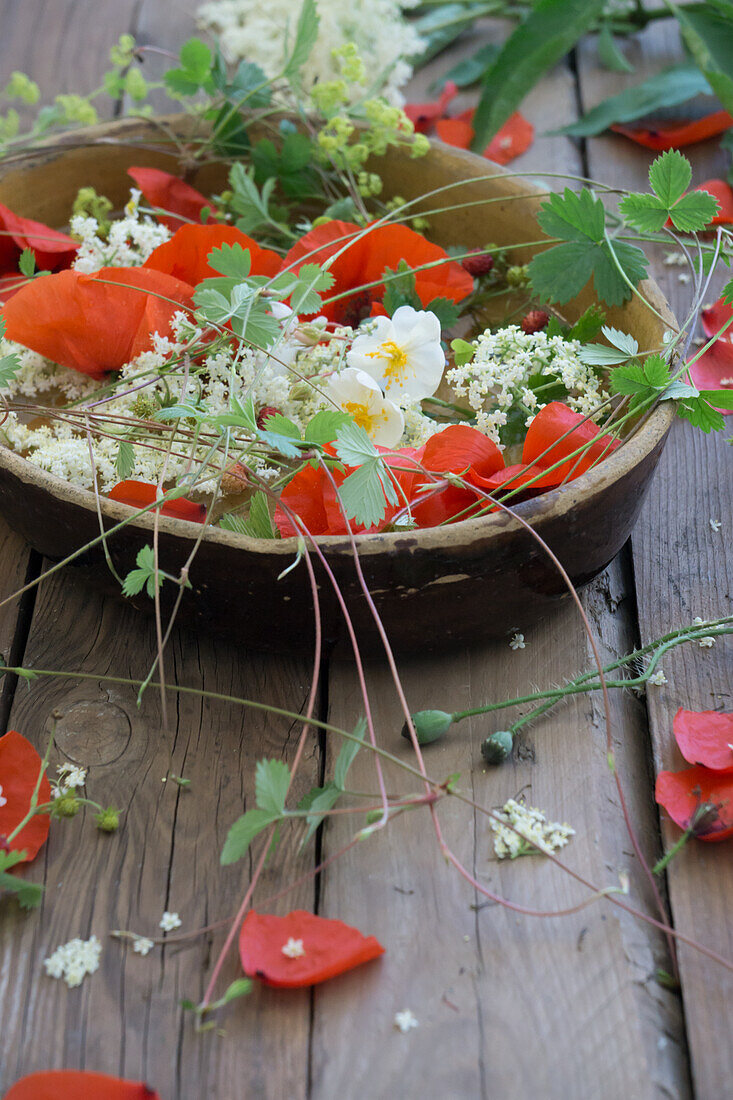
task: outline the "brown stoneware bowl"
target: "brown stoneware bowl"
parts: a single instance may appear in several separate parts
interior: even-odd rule
[[[365,578],[397,652],[426,652],[523,629],[568,596],[562,578],[534,539],[512,517],[499,513],[437,529],[357,536]],[[313,600],[303,564],[278,580],[296,553],[296,540],[262,541],[214,528],[206,530],[190,571],[192,586],[184,595],[178,620],[250,647],[284,652],[311,648],[313,637]],[[626,444],[572,483],[517,505],[515,511],[547,541],[577,585],[588,582],[615,557],[632,530],[674,415],[673,402],[661,404]],[[534,218],[544,191],[476,156],[436,143],[427,157],[417,162],[395,152],[379,161],[386,192],[412,198],[443,188],[427,205],[474,204],[431,217],[431,237],[444,246],[514,245],[543,238]],[[18,213],[57,226],[65,224],[80,185],[91,185],[121,208],[129,194],[128,166],[143,164],[176,171],[176,158],[160,144],[161,130],[151,122],[128,121],[73,134],[2,166],[0,201]],[[37,551],[57,562],[100,535],[94,495],[44,472],[5,447],[0,447],[0,513]],[[371,612],[361,591],[348,539],[325,536],[317,540],[343,592],[365,653],[380,651]],[[664,322],[635,297],[621,309],[608,310],[608,323],[633,334],[642,348],[660,345],[664,328],[677,325],[657,285],[648,281],[641,288]],[[166,572],[176,574],[202,530],[195,524],[160,516],[160,562]],[[150,542],[154,520],[148,514],[129,523],[107,543],[116,568],[123,577],[133,566],[140,547]],[[329,580],[316,561],[325,642],[344,650],[346,631]],[[120,596],[98,544],[69,565],[93,587]],[[206,193],[224,187],[224,169],[213,165],[191,180]],[[133,514],[130,507],[103,498],[102,512],[108,528]],[[580,315],[593,298],[587,290],[563,310],[570,321]],[[537,246],[513,247],[513,262],[525,263]],[[164,609],[169,609],[177,590],[169,583],[161,588]],[[147,609],[152,601],[141,595],[132,602]]]

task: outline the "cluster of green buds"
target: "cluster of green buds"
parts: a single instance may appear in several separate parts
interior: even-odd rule
[[[412,713],[411,719],[419,745],[426,745],[438,740],[449,730],[454,723],[462,718],[463,714],[452,714],[439,710],[425,710]],[[510,757],[513,747],[513,736],[510,730],[499,730],[488,736],[481,745],[481,753],[485,761],[492,766],[501,764]],[[409,740],[411,736],[408,723],[404,724],[401,735]]]
[[[0,93],[0,100],[17,100],[23,103],[31,105],[37,103],[40,97],[40,91],[38,85],[25,74],[17,71],[12,73],[9,81]],[[9,107],[4,115],[0,115],[0,143],[8,141],[17,135],[20,125],[20,116],[15,108]]]

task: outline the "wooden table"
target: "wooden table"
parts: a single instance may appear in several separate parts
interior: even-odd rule
[[[252,800],[254,764],[262,756],[292,757],[296,729],[284,721],[190,696],[172,699],[166,729],[153,690],[137,710],[133,692],[103,683],[103,675],[144,676],[155,651],[150,621],[85,589],[71,572],[59,574],[0,611],[0,648],[11,663],[92,673],[101,679],[2,682],[2,723],[41,743],[55,720],[59,760],[89,766],[89,796],[124,807],[124,826],[114,837],[97,833],[88,814],[55,826],[29,876],[46,886],[42,908],[29,915],[2,903],[0,1089],[34,1069],[80,1067],[149,1081],[165,1100],[425,1097],[670,1098],[730,1096],[733,1065],[730,1029],[731,974],[684,945],[679,949],[682,994],[659,985],[654,971],[671,968],[663,936],[603,900],[562,919],[531,919],[485,903],[443,863],[424,812],[405,815],[382,837],[363,843],[277,903],[277,912],[300,906],[346,920],[379,937],[388,950],[382,960],[309,992],[258,989],[227,1013],[223,1033],[197,1034],[179,1001],[200,998],[223,939],[222,930],[141,957],[106,935],[119,927],[154,935],[163,909],[176,910],[189,930],[234,914],[251,871],[248,861],[222,870],[217,859],[228,827]],[[677,422],[631,542],[582,598],[606,654],[616,656],[681,624],[727,612],[733,578],[733,454],[722,438],[708,438]],[[483,767],[478,744],[497,724],[480,719],[462,725],[426,755],[433,776],[461,772],[460,783],[487,807],[523,791],[552,817],[571,822],[578,833],[565,855],[572,866],[604,886],[629,871],[633,904],[652,914],[650,895],[630,846],[606,763],[604,720],[597,699],[582,695],[524,733],[512,763],[495,771]],[[128,30],[141,42],[175,49],[192,32],[191,4],[180,0],[1,0],[0,84],[17,68],[38,79],[45,94],[95,87],[110,44]],[[643,186],[650,155],[613,135],[578,143],[542,134],[610,94],[679,59],[677,31],[668,23],[651,28],[627,47],[637,71],[624,77],[598,66],[593,39],[545,79],[523,105],[539,136],[516,168],[583,175],[626,186]],[[643,697],[617,693],[613,699],[614,741],[630,808],[649,861],[679,835],[653,804],[653,770],[681,764],[670,734],[676,708],[730,708],[730,649],[722,640],[711,650],[682,646],[663,664],[669,683]],[[558,682],[591,664],[578,614],[568,608],[526,632],[527,649],[513,653],[505,642],[401,666],[411,706],[452,709]],[[309,684],[309,662],[238,651],[208,637],[178,632],[168,650],[168,672],[179,684],[261,699],[296,710],[303,707]],[[545,861],[527,859],[508,864],[494,860],[488,823],[449,798],[440,809],[446,839],[483,885],[517,902],[548,911],[572,907],[588,893]],[[733,959],[731,845],[690,844],[671,864],[666,881],[671,918],[678,931]],[[100,970],[75,991],[43,975],[42,961],[58,944],[94,933],[105,943]],[[321,673],[320,715],[351,724],[360,706],[352,667],[334,662]],[[399,706],[384,666],[369,667],[380,736],[390,750],[405,754]],[[1,528],[0,595],[8,595],[45,566],[15,534]],[[313,865],[314,853],[287,842],[284,861],[267,871],[255,897],[260,902]],[[314,735],[301,776],[305,789],[331,768],[333,745]],[[691,149],[695,183],[724,172],[723,156],[710,142]],[[324,859],[350,837],[353,825],[333,817],[318,842],[316,858]],[[657,255],[652,270],[673,304],[682,304],[687,289]],[[393,1027],[395,1011],[411,1008],[420,1026],[403,1035]],[[355,786],[373,781],[367,757],[354,765]],[[233,956],[224,969],[222,988],[239,973]],[[169,780],[173,774],[191,779],[188,791]],[[486,24],[487,39],[502,33],[501,24]],[[421,93],[435,68],[414,82]]]

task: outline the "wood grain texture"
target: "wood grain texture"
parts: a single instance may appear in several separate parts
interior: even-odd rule
[[[632,539],[640,638],[644,643],[699,616],[710,619],[730,612],[733,587],[733,555],[730,536],[733,519],[733,450],[722,436],[707,437],[680,421],[673,431]],[[669,684],[649,691],[648,700],[655,770],[685,767],[672,736],[672,719],[677,708],[733,710],[733,647],[728,638],[718,641],[712,650],[680,646],[663,664]],[[680,947],[679,959],[686,1024],[696,1096],[702,1099],[728,1093],[733,1062],[730,1043],[722,1042],[720,1029],[733,997],[733,975],[690,948]],[[733,960],[733,934],[728,902],[733,892],[733,867],[729,845],[691,844],[668,867],[667,878],[674,924],[679,931]],[[638,69],[632,78],[602,72],[590,46],[581,55],[580,82],[584,104],[589,107],[619,88],[636,82],[642,73],[657,71],[679,58],[679,38],[674,24],[651,27],[628,52]],[[590,174],[599,179],[622,179],[624,186],[646,188],[646,171],[654,154],[611,135],[588,142]],[[661,248],[654,256],[654,276],[680,318],[689,310],[690,286],[678,278],[682,268],[663,265]],[[725,174],[726,164],[717,142],[705,142],[685,150],[693,164],[693,183]],[[679,835],[679,831],[662,812],[662,834],[667,849]],[[710,518],[723,522],[719,533],[710,529]]]
[[[217,860],[229,826],[252,801],[255,762],[263,756],[291,759],[298,731],[285,721],[190,696],[171,697],[168,728],[163,727],[158,695],[150,689],[138,711],[134,691],[98,682],[41,679],[16,695],[11,721],[40,747],[55,722],[59,741],[50,769],[65,759],[88,767],[87,797],[123,808],[123,828],[110,837],[96,831],[88,808],[71,821],[55,822],[42,856],[31,867],[28,875],[46,886],[42,909],[23,916],[13,904],[0,909],[0,996],[4,1005],[0,1090],[25,1072],[54,1067],[80,1067],[153,1082],[163,1097],[198,1100],[205,1095],[231,1100],[232,1082],[241,1082],[247,1095],[277,1098],[304,1095],[309,1022],[309,994],[257,991],[227,1016],[227,1038],[196,1034],[180,999],[199,1001],[224,938],[221,931],[141,956],[107,936],[112,929],[128,929],[155,937],[163,910],[177,911],[188,930],[234,915],[250,875],[250,860],[223,870]],[[69,573],[42,588],[25,657],[30,666],[142,678],[154,654],[153,625],[135,613],[90,594]],[[168,654],[168,675],[179,684],[258,699],[299,709],[307,696],[309,676],[304,662],[259,658],[189,635],[174,635]],[[59,944],[95,933],[104,945],[100,972],[73,991],[43,975],[42,962]],[[300,857],[292,836],[285,839],[276,864],[265,874],[257,897],[263,899],[312,866],[312,850]],[[294,796],[317,782],[317,745],[310,744]],[[313,905],[313,884],[310,880],[280,903],[280,911]],[[220,993],[241,972],[235,952],[224,969]],[[171,779],[175,774],[192,780],[185,791]]]
[[[513,1094],[578,1098],[687,1096],[685,1048],[678,1002],[653,981],[655,967],[665,962],[665,946],[646,926],[601,903],[565,918],[543,920],[519,915],[482,900],[442,859],[425,809],[407,814],[390,826],[390,836],[362,843],[329,868],[322,886],[320,912],[352,922],[381,938],[388,950],[382,961],[316,991],[312,1053],[314,1097],[451,1096],[497,1097]],[[620,870],[630,872],[632,899],[648,913],[651,902],[628,840],[605,758],[605,723],[596,704],[583,699],[546,718],[521,737],[513,764],[489,770],[478,753],[482,738],[502,725],[501,715],[462,724],[425,752],[427,767],[438,780],[460,771],[461,783],[482,806],[495,807],[521,791],[552,818],[571,822],[579,834],[567,851],[568,862],[603,887],[617,882]],[[399,662],[411,707],[453,710],[531,690],[529,685],[554,683],[590,665],[589,648],[577,613],[569,607],[527,632],[527,650],[513,653],[505,642],[439,659]],[[492,891],[531,908],[555,910],[574,905],[585,896],[583,889],[549,865],[530,858],[506,865],[495,860],[488,820],[450,799],[439,809],[446,839],[464,865]],[[647,766],[648,738],[644,712],[636,700],[613,699],[615,742],[634,820],[640,824],[647,859],[656,854],[656,827]],[[630,578],[618,562],[588,590],[584,599],[608,655],[633,647],[634,625]],[[530,97],[522,109],[541,132],[575,113],[573,76],[560,67]],[[378,731],[384,746],[410,760],[412,754],[398,734],[403,720],[385,667],[371,668]],[[517,170],[582,174],[582,162],[573,142],[544,137],[516,163]],[[333,665],[329,682],[332,721],[350,725],[360,705],[352,673],[346,665]],[[358,827],[339,817],[325,826],[324,855],[339,849]],[[362,753],[350,778],[357,789],[375,789],[372,762]],[[410,1007],[421,1023],[404,1036],[393,1028],[394,1012]],[[418,101],[434,77],[435,64],[416,76]],[[410,785],[392,769],[387,787],[403,791]]]

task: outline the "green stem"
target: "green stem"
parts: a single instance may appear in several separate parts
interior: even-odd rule
[[[653,868],[653,874],[660,874],[667,866],[671,860],[684,846],[694,833],[693,828],[688,828],[682,834],[676,842],[661,859],[657,862]]]

